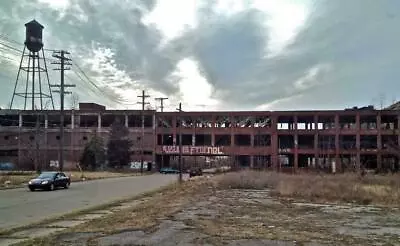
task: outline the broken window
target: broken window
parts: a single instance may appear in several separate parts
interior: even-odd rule
[[[362,168],[375,170],[377,167],[377,156],[372,154],[363,154],[361,155],[360,156],[360,160],[361,166]]]
[[[147,128],[153,127],[153,115],[144,115],[144,127]]]
[[[173,123],[171,122],[173,122],[172,118],[173,120],[172,116],[159,116],[158,119],[158,124],[157,126],[161,128],[171,128]]]
[[[19,126],[19,115],[15,114],[13,115],[0,115],[0,126],[8,126],[6,127],[15,126]]]
[[[191,146],[192,145],[193,135],[191,134],[182,134],[182,145],[187,145]],[[178,143],[179,145],[179,140]]]
[[[283,155],[279,155],[278,158],[278,163],[279,167],[294,167],[294,155],[292,154],[287,154]]]
[[[357,149],[356,142],[356,136],[354,135],[340,135],[339,138],[339,145],[340,149],[347,150],[352,150]]]
[[[299,116],[297,122],[297,129],[302,130],[311,130],[315,129],[314,116]]]
[[[251,144],[251,136],[247,134],[238,134],[234,136],[234,142],[236,146],[250,146]]]
[[[231,121],[229,116],[216,116],[215,123],[215,127],[218,128],[226,128],[231,127]]]
[[[298,148],[301,149],[313,149],[314,147],[314,135],[298,135]]]
[[[210,116],[200,116],[196,117],[195,127],[198,128],[207,128],[212,127],[212,117]]]
[[[80,115],[80,127],[86,128],[91,127],[98,127],[98,116],[96,115]]]
[[[250,156],[248,155],[238,155],[240,156],[235,156],[235,163],[242,167],[249,167],[250,165]]]
[[[263,134],[261,135],[254,135],[254,146],[270,146],[271,144],[271,136],[267,134]]]
[[[352,115],[340,115],[339,117],[339,121],[340,129],[347,130],[353,130],[357,128],[356,123],[356,116]]]
[[[318,148],[321,150],[334,149],[336,148],[335,141],[335,135],[319,135],[318,138]]]
[[[195,137],[195,146],[211,146],[211,134],[196,134]]]
[[[373,130],[377,129],[377,124],[376,115],[364,115],[360,116],[360,128],[364,130]]]
[[[270,128],[272,123],[271,122],[271,118],[268,116],[257,116],[256,118],[255,116],[254,123],[254,127]]]
[[[231,144],[231,136],[227,134],[225,135],[217,135],[216,133],[215,138],[215,142],[214,146],[230,146]]]
[[[279,130],[291,130],[295,129],[294,121],[294,117],[292,116],[280,116],[278,117],[277,128]]]
[[[393,130],[398,129],[398,123],[397,116],[395,115],[382,115],[381,118],[381,129],[388,130]]]
[[[323,115],[325,116],[318,116],[317,122],[318,122],[316,127],[320,130],[324,130],[335,129],[335,116],[327,116]]]
[[[250,116],[234,116],[233,119],[233,123],[234,127],[245,128],[252,127],[252,126],[254,122],[254,117]]]
[[[278,145],[279,149],[290,149],[294,148],[294,136],[292,135],[279,135],[278,138]]]
[[[360,138],[360,149],[376,149],[377,147],[377,136],[375,135],[361,135]]]
[[[171,134],[158,134],[157,137],[157,145],[163,145],[172,146],[173,144],[173,135]]]

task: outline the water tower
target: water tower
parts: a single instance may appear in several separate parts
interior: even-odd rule
[[[33,20],[25,24],[26,30],[26,37],[18,71],[13,94],[10,105],[10,109],[12,109],[17,97],[22,98],[24,104],[23,109],[26,110],[30,108],[34,110],[40,109],[41,110],[50,108],[54,109],[54,103],[51,90],[47,67],[43,45],[42,35],[44,27],[40,23],[35,20]]]

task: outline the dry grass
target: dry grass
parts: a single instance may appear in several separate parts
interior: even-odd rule
[[[37,176],[36,172],[28,171],[14,171],[10,172],[0,172],[0,189],[3,189],[20,187],[27,183],[31,179]],[[76,182],[84,180],[91,180],[108,178],[121,177],[127,176],[140,175],[139,173],[135,173],[131,172],[127,173],[119,172],[108,172],[104,171],[100,172],[84,172],[82,173],[78,171],[72,171],[70,172],[66,172],[66,174],[71,176],[71,181]]]
[[[323,202],[330,201],[352,202],[364,204],[391,205],[396,205],[400,204],[400,175],[369,175],[362,177],[355,174],[322,175],[312,174],[301,174],[293,175],[270,172],[248,171],[241,171],[243,172],[231,173],[221,176],[219,180],[219,187],[233,189],[263,189],[267,188],[271,190],[273,194],[284,197],[301,198],[313,201]]]

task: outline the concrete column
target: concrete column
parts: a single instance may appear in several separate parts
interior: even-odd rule
[[[378,135],[377,133],[377,150],[378,148],[377,157],[377,167],[378,171],[381,170],[382,166],[382,144],[381,127],[381,115],[379,111],[376,118],[377,128]]]
[[[335,171],[337,171],[341,172],[342,168],[341,170],[340,155],[340,121],[339,114],[335,114],[335,159]]]
[[[48,127],[48,116],[49,115],[45,114],[45,129],[49,128]]]
[[[314,163],[313,167],[315,167],[315,161],[319,156],[319,139],[318,122],[318,115],[314,115],[314,127],[315,131],[314,136]]]
[[[250,160],[250,168],[253,169],[254,167],[254,156],[252,155],[249,156]]]
[[[357,129],[356,138],[356,146],[357,150],[356,159],[357,167],[359,170],[361,166],[360,149],[360,115],[358,111],[356,114],[356,131]]]
[[[125,121],[125,127],[128,127],[129,126],[129,122],[128,115],[125,115],[124,118],[125,118],[124,123]]]
[[[71,113],[71,129],[74,129],[75,127],[75,115],[73,111]],[[47,122],[47,119],[46,120]]]
[[[102,122],[101,115],[101,114],[98,114],[98,128],[100,131]]]
[[[196,140],[195,134],[192,134],[192,146],[195,146]]]
[[[275,115],[271,115],[271,158],[272,168],[275,170],[279,171],[280,167],[279,168],[279,163],[278,159],[279,153],[278,139],[277,126],[277,118]]]
[[[296,114],[294,117],[294,129],[295,133],[294,138],[294,172],[296,172],[298,168],[298,126],[297,128],[298,118]]]
[[[23,119],[22,114],[19,114],[19,127],[21,128],[23,123]]]

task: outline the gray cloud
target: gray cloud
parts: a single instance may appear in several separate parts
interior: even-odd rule
[[[219,14],[214,9],[216,1],[209,0],[198,11],[199,25],[194,29],[187,30],[161,48],[160,44],[164,37],[154,26],[147,26],[142,23],[141,19],[153,10],[156,1],[110,1],[106,0],[84,1],[74,0],[67,12],[63,13],[27,0],[21,1],[5,1],[0,3],[0,32],[22,42],[24,35],[24,23],[35,17],[46,26],[45,33],[46,47],[67,49],[72,51],[75,59],[80,62],[94,55],[93,48],[110,48],[115,55],[106,59],[106,64],[111,64],[117,69],[125,72],[128,80],[120,81],[121,77],[104,71],[90,71],[90,63],[82,66],[93,79],[105,77],[111,88],[103,87],[114,99],[119,97],[110,88],[128,89],[145,87],[155,89],[169,96],[178,94],[177,82],[180,78],[172,74],[178,61],[189,56],[198,62],[201,72],[215,88],[214,96],[224,102],[224,109],[252,109],[258,105],[286,98],[281,104],[274,104],[275,109],[303,108],[342,108],[347,106],[368,104],[379,93],[385,93],[389,97],[400,88],[398,81],[400,77],[400,71],[397,67],[400,62],[400,58],[397,54],[397,47],[400,42],[400,35],[396,30],[400,23],[398,11],[400,2],[395,0],[376,1],[372,0],[334,1],[327,0],[313,1],[312,10],[306,25],[287,48],[276,56],[269,57],[266,48],[271,38],[263,24],[269,17],[265,13],[250,8],[242,12],[227,16]],[[8,95],[0,97],[0,104],[8,104],[8,96],[12,91],[13,82],[0,75],[3,91]],[[16,67],[2,65],[0,73],[15,78]],[[95,96],[93,92],[90,98],[96,101],[104,100],[102,96]],[[80,99],[85,98],[85,93],[81,92]],[[80,83],[72,73],[75,82]]]

